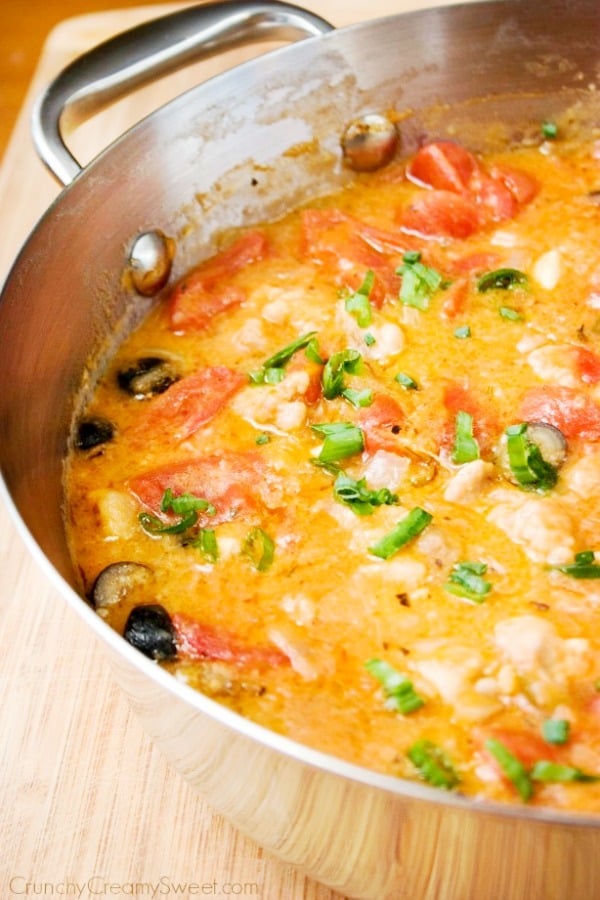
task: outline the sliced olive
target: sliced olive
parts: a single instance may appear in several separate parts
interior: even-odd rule
[[[143,357],[124,369],[120,370],[117,374],[117,382],[120,388],[137,399],[144,399],[163,392],[180,377],[171,361],[158,357]]]
[[[75,439],[75,445],[76,449],[84,451],[89,450],[112,440],[114,436],[114,427],[108,420],[98,417],[83,419],[78,424]]]
[[[551,424],[542,422],[527,422],[525,436],[530,443],[537,446],[544,461],[556,469],[560,468],[565,461],[568,448],[566,439],[560,430]],[[503,436],[498,453],[498,460],[505,476],[511,483],[520,484],[512,470],[508,456],[506,436]]]
[[[162,605],[154,604],[136,606],[131,612],[125,626],[124,637],[130,644],[153,660],[160,661],[171,659],[176,655],[175,632],[169,615]]]
[[[152,571],[148,566],[134,562],[125,561],[111,564],[104,568],[97,577],[92,588],[90,599],[95,609],[102,609],[115,604],[127,597],[134,600],[136,594],[148,591],[149,583],[152,576]]]

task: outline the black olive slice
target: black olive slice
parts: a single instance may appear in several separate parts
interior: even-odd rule
[[[117,373],[117,383],[121,389],[137,399],[144,399],[163,392],[180,377],[171,361],[158,357],[142,357],[134,363]]]
[[[560,430],[551,424],[543,422],[527,422],[526,436],[529,441],[537,446],[544,461],[557,469],[563,465],[567,457],[568,447],[566,439]],[[514,484],[519,484],[511,469],[507,449],[506,440],[504,437],[499,448],[498,461],[507,480]]]
[[[75,445],[76,449],[84,451],[89,450],[108,442],[112,440],[115,431],[114,427],[108,420],[98,417],[83,419],[78,424],[75,439]]]
[[[175,632],[169,615],[162,605],[154,604],[136,606],[131,612],[125,625],[124,636],[129,643],[150,658],[157,661],[167,660],[176,656]]]
[[[124,561],[109,565],[100,572],[93,585],[90,598],[93,605],[96,609],[102,609],[115,604],[129,595],[140,592],[143,597],[147,592],[152,574],[152,570],[147,566],[136,562]]]

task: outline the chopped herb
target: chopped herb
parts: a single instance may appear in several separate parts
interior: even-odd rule
[[[357,390],[349,388],[345,388],[340,395],[349,402],[356,408],[362,408],[370,406],[373,401],[373,392],[369,387],[362,390]]]
[[[271,438],[267,433],[262,433],[256,437],[255,443],[260,446],[264,445],[270,442]]]
[[[356,374],[360,371],[362,364],[362,359],[361,355],[357,350],[351,349],[346,349],[332,355],[325,365],[323,372],[322,379],[323,394],[326,399],[333,399],[343,393],[345,385],[345,374]]]
[[[280,382],[284,377],[284,368],[294,355],[298,351],[311,345],[314,347],[315,331],[306,334],[300,337],[267,359],[259,369],[249,373],[249,377],[250,383],[255,385],[264,384],[275,384]]]
[[[305,353],[306,358],[315,363],[319,365],[324,365],[325,361],[321,356],[317,339],[313,337],[306,346]]]
[[[424,311],[428,309],[431,298],[435,292],[443,286],[443,279],[440,273],[434,269],[425,265],[421,261],[421,253],[417,251],[413,251],[403,254],[403,265],[396,270],[396,274],[403,276],[400,294],[400,299],[403,304]]]
[[[361,429],[352,423],[342,422],[338,423],[331,423],[315,424],[311,426],[313,430],[325,436],[324,443],[318,458],[320,463],[330,463],[347,458],[363,451],[364,447],[364,435]]]
[[[354,480],[343,472],[339,472],[334,483],[334,493],[335,499],[347,505],[358,515],[369,515],[378,507],[385,505],[392,505],[398,502],[398,496],[385,487],[377,490],[371,490],[367,487],[366,479]]]
[[[345,302],[345,309],[355,317],[360,328],[368,327],[372,321],[372,314],[369,296],[374,284],[375,275],[373,271],[369,270],[358,290],[347,298]]]
[[[573,563],[555,566],[551,567],[566,575],[583,580],[600,579],[600,565],[595,560],[595,552],[591,551],[583,551],[575,554]]]
[[[479,447],[473,433],[473,417],[468,413],[464,411],[459,411],[456,416],[455,423],[455,437],[451,457],[452,461],[457,464],[462,464],[476,460],[480,457]]]
[[[187,515],[182,517],[178,522],[170,525],[165,524],[157,517],[145,512],[139,514],[138,518],[141,525],[145,532],[151,535],[182,534],[197,523],[197,513],[192,510]]]
[[[423,706],[425,701],[417,694],[412,683],[406,676],[399,672],[386,662],[380,659],[372,658],[365,663],[365,667],[370,674],[380,682],[386,700],[385,704],[387,708],[401,713],[405,715],[414,712]]]
[[[372,333],[368,332],[364,335],[364,342],[366,346],[372,346],[376,343],[376,339]]]
[[[454,565],[447,581],[444,585],[445,590],[455,595],[482,604],[493,585],[482,577],[487,571],[486,563],[466,561]]]
[[[556,468],[545,460],[538,445],[529,439],[527,432],[528,427],[525,422],[520,424],[508,427],[505,432],[507,443],[508,462],[513,476],[518,484],[525,489],[532,490],[546,491],[554,487],[558,479],[558,473]]]
[[[409,375],[405,373],[399,372],[395,377],[395,381],[399,383],[403,387],[408,390],[419,390],[419,387],[416,381]]]
[[[531,771],[531,778],[536,781],[560,783],[571,782],[594,782],[600,780],[600,776],[588,774],[577,768],[552,762],[550,761],[542,760],[535,763]]]
[[[541,123],[541,132],[543,136],[546,140],[553,140],[557,138],[558,134],[558,127],[555,122],[550,121],[546,120]]]
[[[480,277],[477,283],[477,291],[484,292],[491,290],[510,290],[519,287],[528,287],[528,278],[526,274],[519,270],[511,268],[501,268],[486,273]]]
[[[470,326],[467,325],[456,328],[453,334],[458,339],[466,339],[471,337],[471,331]]]
[[[215,530],[203,528],[198,531],[197,539],[191,544],[194,548],[198,549],[209,562],[216,562],[218,558],[218,548]]]
[[[408,757],[415,766],[424,780],[432,786],[447,790],[451,790],[458,785],[460,779],[446,753],[437,745],[426,739],[420,739],[412,745],[408,751]]]
[[[547,719],[542,724],[542,735],[545,741],[550,744],[557,745],[563,744],[568,741],[570,730],[570,724],[568,720],[560,719]]]
[[[533,787],[531,779],[525,767],[518,758],[514,756],[502,742],[496,739],[491,738],[485,741],[485,747],[490,754],[495,758],[503,772],[516,788],[519,794],[524,801],[528,801],[531,797],[533,792]]]
[[[266,532],[258,527],[254,527],[247,535],[242,548],[242,552],[249,558],[257,570],[261,572],[266,571],[272,563],[274,558],[275,546],[274,542]]]
[[[524,317],[519,311],[511,307],[501,306],[499,309],[499,315],[506,320],[511,321],[522,321]]]
[[[145,512],[139,514],[138,518],[143,529],[150,535],[182,534],[195,525],[198,519],[198,511],[205,512],[209,515],[214,515],[216,511],[214,505],[207,500],[188,493],[175,496],[170,488],[166,488],[160,503],[160,510],[167,513],[171,512],[181,517],[179,521],[171,524],[165,524],[160,518]]]
[[[368,548],[370,553],[385,560],[391,557],[405,545],[420,534],[432,520],[432,515],[419,507],[414,507],[396,526],[392,531],[385,535],[374,545]]]

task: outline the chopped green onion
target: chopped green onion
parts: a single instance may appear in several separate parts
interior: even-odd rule
[[[456,416],[455,423],[455,437],[451,457],[452,461],[457,464],[462,464],[476,460],[480,457],[479,447],[473,433],[473,417],[468,413],[464,411],[459,411]]]
[[[424,311],[428,309],[431,298],[435,292],[443,286],[443,279],[440,273],[434,269],[425,265],[421,261],[421,253],[417,251],[413,251],[403,254],[403,264],[395,272],[403,277],[400,293],[400,299],[403,304]]]
[[[445,590],[455,595],[481,604],[492,588],[492,583],[481,577],[488,571],[485,563],[467,561],[454,565],[447,581],[444,585]]]
[[[339,472],[334,483],[334,495],[336,500],[347,505],[358,515],[368,515],[374,512],[375,508],[385,505],[392,505],[398,502],[398,496],[385,487],[378,490],[371,490],[367,488],[366,479],[354,480],[343,472]]]
[[[568,741],[570,730],[570,724],[568,720],[560,719],[547,719],[542,724],[542,735],[545,741],[550,744],[557,745],[563,744]]]
[[[386,700],[385,704],[387,708],[401,713],[405,715],[414,712],[423,706],[425,702],[416,692],[412,683],[406,676],[399,672],[386,662],[380,659],[372,658],[365,663],[365,667],[370,674],[380,682]]]
[[[323,394],[326,399],[333,399],[341,394],[345,386],[345,374],[356,374],[360,371],[362,364],[362,359],[361,355],[357,350],[351,349],[346,349],[332,355],[325,365],[322,377]]]
[[[391,557],[405,545],[420,534],[432,520],[432,515],[419,507],[414,507],[396,526],[392,531],[385,535],[374,545],[368,548],[370,553],[385,560]]]
[[[545,460],[538,445],[529,440],[527,433],[527,423],[522,423],[508,427],[505,431],[509,466],[512,473],[519,485],[525,489],[545,491],[554,487],[558,479],[557,469]]]
[[[257,436],[255,441],[256,445],[261,446],[266,444],[270,442],[271,438],[269,434],[265,433],[261,433],[261,434]]]
[[[349,402],[356,408],[362,408],[370,406],[373,401],[373,393],[371,389],[367,388],[361,390],[357,390],[349,388],[344,388],[341,393],[341,396]]]
[[[525,767],[521,761],[511,753],[503,743],[496,739],[491,738],[485,741],[485,747],[490,754],[495,758],[503,772],[515,787],[523,800],[527,801],[531,798],[533,791],[533,786],[529,775]]]
[[[160,507],[161,511],[166,512],[171,511],[178,515],[184,516],[193,511],[205,511],[210,515],[214,515],[216,511],[214,505],[205,499],[196,496],[190,493],[186,493],[176,496],[173,493],[171,488],[167,488],[162,496]]]
[[[372,314],[369,296],[374,285],[375,275],[373,271],[369,270],[366,274],[363,282],[360,286],[357,291],[348,297],[345,302],[345,309],[349,312],[356,318],[358,325],[362,328],[368,327],[372,321]]]
[[[275,384],[281,381],[284,377],[283,369],[295,354],[298,351],[311,345],[317,332],[313,331],[306,334],[300,337],[268,358],[259,369],[249,373],[249,379],[251,383],[256,385],[263,384]]]
[[[408,390],[419,390],[419,387],[416,381],[409,375],[400,371],[395,377],[395,381],[399,383],[403,387]]]
[[[511,307],[501,306],[499,309],[499,315],[506,320],[511,321],[522,321],[524,317],[519,311]]]
[[[457,339],[466,339],[471,337],[471,331],[470,326],[467,325],[463,326],[457,327],[453,333]]]
[[[216,536],[214,529],[203,529],[199,530],[197,538],[192,544],[193,547],[199,550],[208,561],[212,562],[216,562],[218,558],[218,548]]]
[[[546,120],[541,123],[541,132],[544,138],[548,140],[552,140],[557,138],[558,132],[558,127],[555,122],[550,121]]]
[[[573,563],[555,566],[551,567],[566,575],[583,580],[600,579],[600,565],[595,560],[595,556],[594,551],[583,551],[575,554]]]
[[[528,278],[526,274],[519,270],[511,268],[501,268],[486,273],[480,277],[477,283],[477,291],[484,292],[491,290],[510,290],[519,287],[528,287]]]
[[[325,361],[321,356],[317,339],[313,338],[306,344],[305,354],[306,358],[319,365],[323,365]]]
[[[600,776],[590,775],[575,767],[556,763],[550,761],[542,760],[535,763],[531,771],[531,778],[537,781],[557,783],[576,782],[594,782],[600,780]]]
[[[376,343],[376,339],[375,337],[372,333],[368,332],[364,335],[364,342],[366,346],[372,346]]]
[[[247,535],[242,548],[242,552],[249,558],[257,570],[261,572],[266,571],[273,562],[275,549],[275,544],[268,534],[259,527],[254,527]]]
[[[197,523],[197,513],[192,509],[188,514],[184,516],[177,522],[171,525],[166,525],[157,517],[145,512],[139,514],[138,518],[143,529],[150,535],[179,534],[183,533]]]
[[[415,766],[424,780],[432,786],[447,790],[451,790],[458,785],[460,779],[446,753],[437,745],[426,739],[420,739],[411,746],[408,751],[408,757]]]
[[[361,429],[352,423],[342,422],[338,423],[331,423],[315,424],[311,426],[313,430],[326,436],[318,459],[320,463],[330,463],[347,458],[363,451],[364,447],[364,435]]]

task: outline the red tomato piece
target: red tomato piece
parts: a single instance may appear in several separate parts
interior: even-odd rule
[[[443,403],[450,416],[446,423],[441,440],[441,445],[444,449],[448,449],[454,444],[456,414],[461,411],[465,412],[472,416],[473,422],[473,434],[479,445],[481,451],[486,452],[490,450],[500,429],[496,412],[489,404],[480,399],[469,385],[456,382],[450,382],[444,387]]]
[[[401,227],[408,232],[427,238],[448,237],[463,239],[475,233],[480,228],[480,217],[476,203],[471,197],[444,190],[431,190],[417,197],[401,215]]]
[[[215,316],[240,305],[245,298],[245,293],[238,287],[220,283],[247,266],[264,258],[268,251],[267,239],[262,232],[252,231],[243,235],[225,250],[203,263],[186,276],[175,286],[170,299],[170,325],[173,330],[180,331],[187,329],[203,330],[209,326]]]
[[[480,209],[480,216],[483,223],[504,221],[513,218],[519,210],[519,204],[509,189],[502,182],[491,177],[482,172],[477,176],[472,185],[473,194]]]
[[[400,448],[396,437],[405,418],[404,412],[398,402],[391,396],[384,394],[376,394],[371,405],[361,410],[358,416],[358,423],[365,435],[365,448],[368,453],[375,453],[378,449],[394,452]]]
[[[469,294],[469,283],[467,278],[463,277],[455,280],[444,292],[444,297],[441,310],[441,315],[446,319],[453,319],[465,312]]]
[[[595,384],[600,382],[600,357],[587,348],[583,347],[575,347],[574,352],[578,376],[582,382],[590,384]]]
[[[419,149],[409,164],[406,172],[407,176],[411,181],[437,189],[461,193],[468,189],[472,176],[479,170],[479,165],[475,157],[461,146],[451,141],[438,141],[427,144]]]
[[[182,613],[176,613],[172,619],[176,634],[176,643],[178,651],[181,655],[194,660],[220,661],[243,667],[273,668],[290,664],[289,658],[275,646],[264,645],[258,646],[247,646],[235,635],[225,629],[199,622]]]
[[[196,373],[173,383],[164,393],[149,401],[146,414],[133,427],[130,432],[130,437],[147,440],[154,435],[167,437],[177,442],[187,439],[201,427],[215,417],[218,412],[223,409],[229,400],[247,381],[247,376],[224,366],[205,367]]]
[[[271,478],[267,478],[263,462],[257,453],[224,452],[213,454],[165,465],[133,477],[127,483],[128,490],[153,514],[166,518],[160,509],[161,499],[169,487],[175,496],[188,493],[207,500],[216,506],[216,514],[210,516],[203,513],[198,514],[200,525],[218,524],[236,517],[250,517],[258,510],[266,499],[273,503],[273,496],[269,492]]]
[[[535,178],[522,170],[518,169],[502,164],[496,164],[490,168],[490,176],[495,180],[502,183],[511,193],[520,206],[526,205],[536,196],[539,191],[539,184]]]
[[[595,441],[600,439],[600,406],[583,392],[573,388],[557,385],[545,385],[528,390],[521,403],[520,416],[522,420],[544,422],[550,424],[559,429],[566,438],[581,438],[586,440]]]
[[[531,732],[507,729],[494,729],[490,732],[480,728],[478,735],[483,745],[486,739],[492,738],[502,743],[510,753],[514,756],[527,768],[542,760],[556,761],[559,754],[557,747],[546,742],[541,735]],[[482,746],[482,750],[493,765],[498,769],[498,763],[492,755]]]

